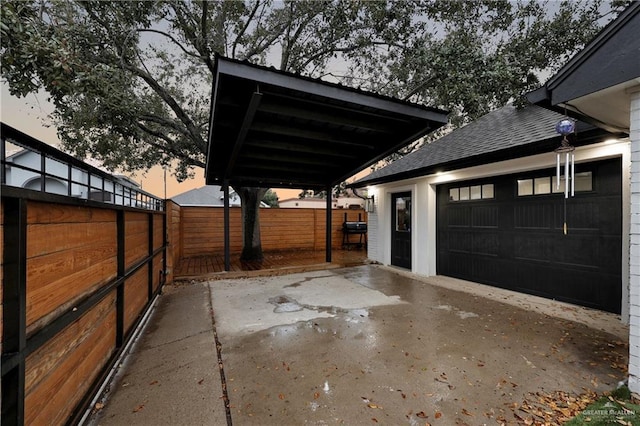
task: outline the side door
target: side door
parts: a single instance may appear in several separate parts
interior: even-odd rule
[[[411,209],[412,205],[411,192],[393,193],[391,206],[392,210],[391,215],[392,219],[391,224],[391,264],[397,266],[408,269],[412,268],[411,259],[412,255],[411,248],[412,239],[411,235],[412,226]]]

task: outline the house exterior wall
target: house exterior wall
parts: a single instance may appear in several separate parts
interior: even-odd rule
[[[375,223],[369,222],[369,258],[386,265],[391,265],[391,194],[398,192],[411,191],[413,199],[412,272],[424,276],[432,276],[436,274],[436,209],[436,187],[440,184],[517,173],[539,169],[555,167],[555,155],[548,153],[426,176],[414,179],[378,185],[369,189],[369,195],[374,194],[376,202],[375,213]],[[577,148],[575,152],[578,163],[608,158],[622,157],[622,196],[623,200],[622,237],[622,282],[627,283],[629,275],[629,211],[628,202],[630,195],[630,171],[631,157],[628,139],[606,141],[601,143]],[[627,323],[629,315],[629,293],[626,287],[622,289],[622,320]],[[638,243],[637,250],[640,255],[640,165],[638,171]],[[638,266],[638,314],[637,318],[639,342],[640,344],[640,260]],[[640,141],[638,141],[638,159],[640,163]]]
[[[630,206],[630,231],[629,282],[629,322],[630,326],[629,333],[629,387],[632,392],[640,393],[640,87],[636,87],[635,91],[630,94],[630,130],[631,152],[631,188],[630,203],[624,203]]]

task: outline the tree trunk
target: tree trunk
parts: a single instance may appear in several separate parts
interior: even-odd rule
[[[260,226],[259,214],[260,208],[260,204],[267,190],[266,188],[248,187],[237,187],[236,191],[240,197],[241,201],[242,217],[243,245],[240,261],[259,261],[263,260],[263,255],[261,243]]]

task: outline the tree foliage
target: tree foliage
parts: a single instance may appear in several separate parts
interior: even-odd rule
[[[268,189],[261,201],[267,204],[272,208],[276,208],[279,207],[279,201],[278,197],[276,193],[270,189]]]

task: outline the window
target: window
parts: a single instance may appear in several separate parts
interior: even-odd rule
[[[479,185],[475,186],[471,186],[470,189],[470,199],[473,200],[477,200],[482,198],[482,187]]]
[[[449,200],[453,202],[473,200],[488,199],[494,198],[494,184],[486,184],[482,185],[478,185],[459,187],[449,189]]]
[[[517,182],[518,196],[541,195],[556,193],[564,193],[565,189],[565,176],[563,173],[560,177],[559,185],[555,175],[550,177],[549,176],[530,179],[519,179]],[[592,172],[575,173],[575,192],[584,192],[593,190],[593,181]]]
[[[411,231],[411,199],[409,196],[404,198],[397,198],[396,203],[396,231]]]
[[[531,179],[523,179],[517,181],[518,192],[518,196],[534,195],[533,194],[533,180]]]
[[[551,192],[551,181],[549,177],[543,177],[541,178],[535,178],[534,181],[534,193],[537,194],[550,194]]]

